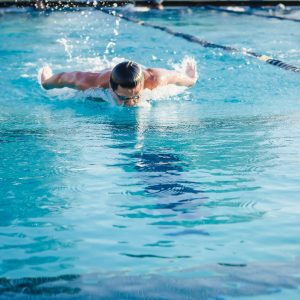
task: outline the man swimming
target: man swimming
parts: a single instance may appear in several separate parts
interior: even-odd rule
[[[148,89],[152,90],[158,87],[170,84],[174,84],[182,86],[190,87],[194,85],[197,79],[196,68],[192,63],[188,62],[186,66],[185,73],[180,73],[176,71],[158,68],[152,68],[144,69],[136,63],[132,61],[125,61],[115,66],[113,69],[106,69],[97,73],[91,72],[65,72],[53,75],[51,68],[47,66],[43,68],[41,75],[41,84],[46,89],[62,88],[67,87],[83,91],[85,90],[99,88],[109,89],[112,95],[114,100],[117,105],[133,106],[138,104],[141,99],[141,93],[144,89]]]

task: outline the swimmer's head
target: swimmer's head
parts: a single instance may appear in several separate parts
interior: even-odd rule
[[[110,85],[113,91],[117,90],[119,86],[122,88],[128,89],[132,89],[136,88],[139,84],[143,82],[144,78],[143,71],[141,67],[136,63],[132,61],[125,61],[115,66],[112,71],[110,78]]]

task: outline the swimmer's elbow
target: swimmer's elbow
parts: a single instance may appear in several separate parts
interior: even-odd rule
[[[176,72],[174,75],[167,78],[167,84],[174,84],[180,86],[190,87],[194,86],[197,80],[197,78],[188,77],[188,76],[181,74]]]
[[[46,90],[52,89],[54,87],[50,85],[52,84],[50,84],[46,81],[42,82],[41,81],[41,86]]]
[[[189,88],[190,87],[194,86],[196,82],[196,80],[188,78],[189,79],[184,79],[180,78],[180,79],[174,82],[171,82],[179,86],[184,86]]]
[[[183,85],[187,87],[191,87],[195,85],[197,81],[197,77],[191,77],[185,76],[184,79],[183,77],[181,81],[182,85]]]
[[[41,84],[43,88],[47,90],[56,88],[60,88],[65,86],[66,82],[65,78],[64,78],[66,73],[58,73],[60,74],[52,75],[50,78],[42,80]]]
[[[189,81],[186,86],[188,87],[192,87],[196,84],[197,80],[196,78],[195,80],[193,79]]]

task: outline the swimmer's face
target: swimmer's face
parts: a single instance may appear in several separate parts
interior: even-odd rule
[[[118,102],[119,105],[123,104],[126,106],[131,107],[135,105],[140,102],[140,94],[143,89],[143,84],[141,83],[139,83],[136,87],[132,89],[124,88],[119,85],[118,86],[116,90],[114,92],[117,98]]]

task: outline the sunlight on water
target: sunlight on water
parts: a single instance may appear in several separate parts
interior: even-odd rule
[[[2,58],[0,104],[0,258],[0,294],[22,296],[86,297],[95,296],[104,298],[225,299],[282,299],[299,295],[299,203],[300,129],[299,75],[266,64],[253,58],[217,49],[206,49],[154,29],[141,27],[91,9],[40,13],[1,10],[0,54]],[[160,67],[184,71],[187,61],[193,59],[200,73],[197,84],[191,89],[169,86],[142,93],[146,106],[129,109],[90,99],[96,92],[104,101],[107,94],[98,91],[78,92],[69,89],[44,91],[37,80],[39,70],[47,64],[56,72],[80,70],[94,72],[111,67],[124,60],[134,60],[146,67]],[[170,27],[216,42],[259,51],[296,63],[300,61],[294,36],[295,26],[276,20],[256,19],[252,16],[243,16],[244,27],[236,26],[241,18],[201,9],[167,9],[162,12],[135,11],[127,8],[128,14],[143,20]]]

